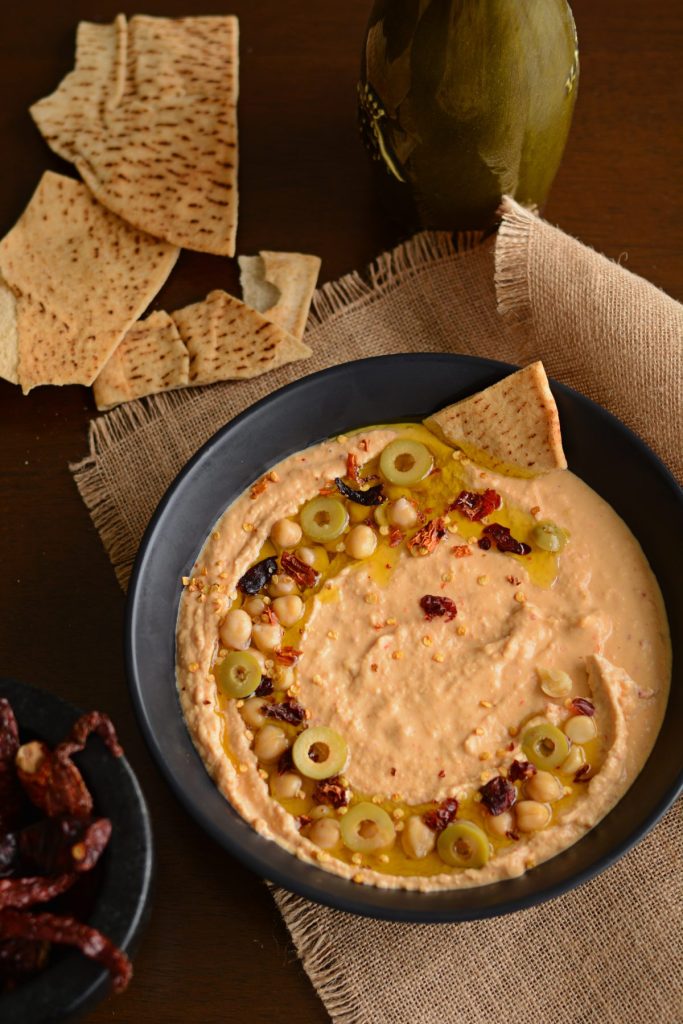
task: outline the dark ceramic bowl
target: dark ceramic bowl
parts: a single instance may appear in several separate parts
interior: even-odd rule
[[[74,757],[93,796],[96,812],[111,819],[113,828],[110,841],[93,873],[98,876],[84,906],[91,905],[91,912],[81,920],[102,932],[127,953],[131,953],[148,915],[153,855],[149,815],[141,789],[125,757],[113,758],[98,738],[92,737],[84,751]],[[10,994],[0,995],[0,1021],[4,1024],[44,1024],[82,1015],[110,991],[110,976],[106,969],[67,947],[55,947],[55,953],[47,968]],[[10,679],[1,678],[0,695],[10,701],[19,725],[21,741],[42,738],[51,746],[65,738],[81,711],[56,696]],[[83,884],[90,885],[90,879],[85,875],[73,890],[74,899]],[[35,905],[33,912],[41,912],[41,905]]]
[[[306,377],[261,401],[220,430],[183,469],[163,499],[142,541],[129,592],[127,615],[127,668],[135,705],[150,748],[178,798],[210,835],[257,873],[313,900],[352,912],[389,919],[436,922],[478,918],[500,914],[542,902],[598,874],[644,836],[672,802],[683,784],[679,752],[683,721],[683,686],[680,624],[683,617],[683,595],[680,535],[683,501],[675,480],[649,449],[613,416],[569,388],[553,384],[569,466],[618,510],[641,543],[662,587],[673,634],[674,672],[671,697],[662,730],[644,770],[617,807],[576,845],[521,877],[474,889],[420,893],[360,886],[303,863],[252,830],[222,797],[205,771],[186,730],[175,691],[174,638],[182,576],[187,574],[213,525],[225,509],[247,486],[282,458],[323,439],[357,427],[425,416],[498,380],[515,368],[505,364],[467,357],[429,354],[382,357],[349,363]]]

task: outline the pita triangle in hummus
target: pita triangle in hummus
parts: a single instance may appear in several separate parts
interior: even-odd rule
[[[167,278],[177,258],[178,249],[136,230],[100,205],[82,183],[47,171],[18,223],[0,242],[0,316],[0,372],[21,384],[24,393],[41,384],[91,384],[125,334],[149,304]],[[13,303],[5,285],[12,291]]]
[[[112,25],[81,24],[78,31],[75,67],[53,94],[31,106],[32,117],[51,148],[74,163],[86,184],[102,204],[141,230],[179,246],[222,255],[234,256],[237,219],[237,160],[238,22],[234,16],[192,17],[177,19],[135,16],[129,22],[120,14]]]
[[[509,475],[530,476],[567,466],[562,444],[558,412],[542,363],[537,361],[492,386],[439,412],[425,421],[425,425],[450,444],[457,446],[476,461]]]
[[[299,339],[303,337],[312,298],[316,285],[321,262],[318,256],[296,253],[262,251],[256,256],[238,256],[242,290],[244,302],[263,314],[268,319]]]

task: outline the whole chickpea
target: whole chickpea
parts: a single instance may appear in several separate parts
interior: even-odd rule
[[[299,524],[290,519],[285,518],[281,518],[274,523],[270,532],[270,537],[274,544],[281,548],[294,548],[302,540],[302,530]]]
[[[416,524],[417,520],[417,511],[413,504],[405,497],[401,497],[391,504],[387,511],[387,517],[390,524],[402,528],[410,528]]]
[[[252,630],[252,619],[243,609],[232,609],[226,615],[219,627],[219,635],[221,643],[226,647],[237,650],[244,650],[249,646]]]
[[[514,832],[515,828],[515,821],[512,811],[508,810],[497,815],[487,814],[485,820],[486,828],[494,835],[501,837],[505,837],[508,832]]]
[[[289,628],[301,619],[304,611],[304,605],[302,599],[296,595],[277,597],[273,602],[272,607],[274,612],[281,624],[285,628]]]
[[[319,804],[311,809],[308,813],[312,820],[317,820],[333,816],[333,811],[330,805],[326,804]]]
[[[266,607],[265,603],[261,597],[255,595],[245,598],[243,605],[243,610],[254,619],[258,619],[263,613]]]
[[[345,549],[347,554],[351,557],[359,560],[369,558],[374,552],[377,546],[377,536],[372,528],[364,524],[360,524],[353,527],[349,532],[345,541]]]
[[[547,804],[538,802],[534,800],[523,800],[516,803],[516,823],[519,830],[526,833],[542,830],[549,823],[552,813],[550,808]]]
[[[412,815],[406,821],[404,830],[401,834],[401,844],[406,855],[413,859],[421,859],[428,855],[434,848],[436,840],[434,832],[424,823],[419,815]]]
[[[295,553],[299,560],[309,566],[313,566],[315,562],[316,558],[315,550],[309,547],[303,546],[296,549]]]
[[[268,703],[262,698],[258,697],[253,697],[246,700],[241,710],[242,717],[246,725],[255,732],[264,725],[266,720],[262,712],[262,708]]]
[[[260,651],[253,647],[250,647],[247,652],[250,656],[254,657],[259,664],[262,675],[266,674],[265,663],[265,658],[264,654]]]
[[[558,778],[549,772],[539,770],[536,774],[528,779],[525,784],[525,795],[532,800],[542,803],[551,803],[560,799],[564,794],[564,787]]]
[[[268,588],[269,594],[274,598],[294,594],[298,588],[293,578],[287,575],[281,575],[277,574],[273,579]]]
[[[258,649],[266,654],[270,653],[278,649],[282,640],[283,631],[281,625],[275,624],[258,622],[253,624],[252,634],[253,642]]]
[[[271,780],[271,792],[274,797],[281,799],[292,799],[298,797],[302,791],[302,781],[300,776],[294,772],[287,772],[281,775],[275,775]]]
[[[270,723],[263,726],[257,734],[253,746],[254,752],[259,760],[266,762],[275,761],[289,748],[289,741],[283,730],[276,726]]]
[[[330,849],[336,845],[340,839],[340,827],[338,822],[332,818],[326,817],[313,822],[309,828],[308,833],[309,839],[322,849]]]

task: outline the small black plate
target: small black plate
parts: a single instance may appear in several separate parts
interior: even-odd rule
[[[138,782],[125,757],[114,758],[95,736],[75,759],[93,796],[96,812],[112,821],[111,839],[96,869],[101,875],[91,914],[85,923],[99,930],[127,953],[131,953],[148,915],[153,861],[153,843],[148,810]],[[55,947],[55,960],[35,977],[13,992],[0,996],[0,1021],[4,1024],[45,1024],[81,1015],[109,993],[110,973],[100,965],[65,947]],[[65,738],[74,722],[82,712],[54,695],[11,679],[0,678],[0,696],[9,700],[18,721],[21,741],[38,738],[53,746]],[[39,914],[41,905],[31,909]]]
[[[517,368],[498,362],[461,356],[424,354],[382,357],[353,362],[308,376],[260,401],[219,431],[183,469],[164,497],[147,530],[138,555],[129,592],[126,633],[127,668],[135,706],[152,753],[179,799],[211,836],[260,875],[316,901],[351,912],[388,919],[430,922],[476,919],[517,910],[556,896],[602,871],[649,831],[683,787],[683,772],[678,754],[683,726],[683,680],[681,676],[680,625],[683,615],[681,547],[676,541],[683,521],[681,492],[668,470],[632,432],[599,406],[564,386],[553,384],[569,466],[616,509],[640,541],[663,591],[673,634],[674,674],[666,717],[655,748],[640,776],[616,808],[576,845],[520,878],[473,889],[420,893],[357,885],[300,861],[252,830],[216,790],[193,746],[181,716],[175,685],[174,636],[181,586],[211,528],[228,505],[258,477],[288,454],[353,428],[425,416],[496,381]]]

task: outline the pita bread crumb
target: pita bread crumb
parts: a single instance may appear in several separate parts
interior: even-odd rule
[[[133,399],[186,386],[189,381],[189,354],[171,317],[165,311],[158,311],[132,326],[94,382],[93,390],[97,408],[102,411]]]
[[[16,316],[16,299],[11,289],[0,276],[0,377],[5,379],[15,384],[19,383],[18,372],[18,342]]]
[[[321,263],[320,258],[312,255],[282,252],[260,251],[258,256],[238,256],[242,290],[244,302],[263,314],[268,319],[299,339],[303,337],[313,294],[315,290]]]
[[[232,16],[165,18],[137,15],[129,21],[120,14],[112,25],[101,26],[84,23],[78,29],[75,67],[53,94],[34,104],[30,113],[51,148],[74,163],[85,183],[104,206],[144,232],[182,247],[222,255],[234,256],[237,221],[237,173],[238,19]]]
[[[177,258],[179,249],[135,230],[99,204],[83,183],[46,171],[19,221],[0,243],[0,273],[16,297],[17,375],[24,393],[41,384],[91,384],[130,327],[136,321],[164,283]]]
[[[539,360],[490,387],[443,410],[424,421],[426,426],[448,443],[457,446],[476,461],[509,475],[532,476],[555,469],[565,469],[567,464],[562,445],[558,412],[543,365]]]

